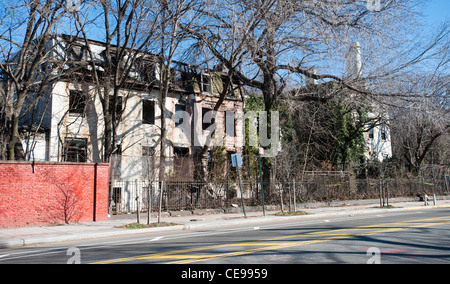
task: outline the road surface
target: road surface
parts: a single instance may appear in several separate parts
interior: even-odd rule
[[[63,264],[67,263],[128,264],[142,263],[155,264],[165,263],[176,264],[251,264],[259,265],[274,264],[348,263],[355,264],[377,263],[386,264],[396,263],[403,264],[431,263],[450,264],[450,210],[446,208],[434,209],[387,213],[311,219],[273,223],[264,223],[218,229],[141,234],[131,236],[70,242],[41,246],[34,246],[5,249],[0,250],[0,264],[13,263],[54,263]],[[186,270],[183,276],[190,277],[211,277],[211,274],[200,275],[194,270]],[[263,277],[266,271],[253,270],[244,272],[249,276],[251,271],[253,277]],[[231,276],[235,270],[216,272],[215,277]]]

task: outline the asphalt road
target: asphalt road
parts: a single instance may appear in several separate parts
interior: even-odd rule
[[[56,263],[60,264],[71,263],[129,264],[142,263],[205,264],[297,264],[340,263],[363,264],[370,263],[393,264],[422,264],[427,263],[450,264],[450,210],[445,208],[428,210],[339,217],[324,219],[320,218],[279,223],[265,223],[208,230],[186,231],[179,231],[145,234],[116,238],[99,239],[49,245],[24,247],[0,250],[0,264],[15,263]],[[262,277],[266,271],[257,270],[240,271],[222,271],[221,276],[231,276],[233,272]],[[201,275],[189,269],[185,277],[212,277],[206,273]]]

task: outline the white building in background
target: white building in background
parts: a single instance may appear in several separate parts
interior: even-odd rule
[[[390,129],[388,125],[388,115],[381,109],[377,103],[372,103],[372,113],[369,113],[369,118],[373,118],[378,123],[367,126],[368,132],[364,132],[364,137],[366,149],[365,155],[367,159],[381,162],[387,158],[392,157],[392,151]],[[351,80],[357,80],[363,77],[362,50],[362,45],[358,42],[356,42],[351,45],[349,51],[346,56],[346,68],[347,78]]]
[[[392,157],[392,152],[391,139],[390,128],[385,124],[375,125],[376,126],[368,125],[369,131],[364,134],[366,149],[365,155],[368,160],[383,162],[386,159]]]

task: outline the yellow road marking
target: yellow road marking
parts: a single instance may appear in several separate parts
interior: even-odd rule
[[[436,226],[450,223],[450,217],[446,216],[444,217],[430,218],[415,220],[380,224],[344,229],[338,229],[283,236],[276,237],[252,241],[207,246],[178,250],[161,253],[143,255],[124,258],[114,259],[97,262],[95,264],[106,264],[124,262],[136,260],[155,259],[183,259],[172,263],[189,263],[228,257],[244,255],[264,251],[282,249],[292,247],[319,243],[324,242],[349,238],[357,236],[362,236],[378,234],[412,229],[416,228]],[[247,250],[216,254],[204,254],[200,255],[192,254],[184,254],[195,252],[228,247],[247,247],[249,246],[257,246],[259,247]],[[296,238],[302,238],[305,237],[323,237],[320,239],[308,240],[304,241],[276,242],[282,240]]]
[[[450,221],[447,222],[439,223],[426,223],[414,226],[408,227],[398,228],[388,228],[369,232],[350,234],[337,234],[333,236],[322,239],[306,241],[283,243],[279,245],[272,246],[268,246],[260,248],[242,251],[221,254],[211,255],[207,257],[202,259],[188,260],[183,260],[174,262],[170,262],[166,264],[186,264],[190,263],[203,261],[229,257],[234,256],[239,256],[258,252],[278,249],[282,249],[291,247],[298,246],[313,244],[335,240],[339,240],[353,237],[358,236],[365,236],[377,234],[382,233],[392,232],[411,229],[421,227],[426,227],[433,226],[437,225],[450,224]]]

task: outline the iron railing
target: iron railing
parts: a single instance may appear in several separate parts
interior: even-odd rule
[[[129,181],[114,180],[110,182],[110,209],[115,213],[128,213],[147,210],[158,211],[161,201],[161,208],[165,211],[226,208],[234,204],[241,205],[241,196],[239,183],[228,181],[202,182],[189,181],[151,182],[137,179]],[[408,197],[423,196],[423,194],[434,195],[447,195],[444,181],[426,181],[415,179],[364,179],[340,178],[310,177],[303,180],[283,183],[277,182],[263,182],[265,205],[274,205],[310,202],[319,202],[339,200],[377,199],[381,196],[398,197]],[[245,204],[249,206],[262,205],[261,185],[259,181],[242,181],[242,188]],[[161,199],[161,188],[163,194]]]

